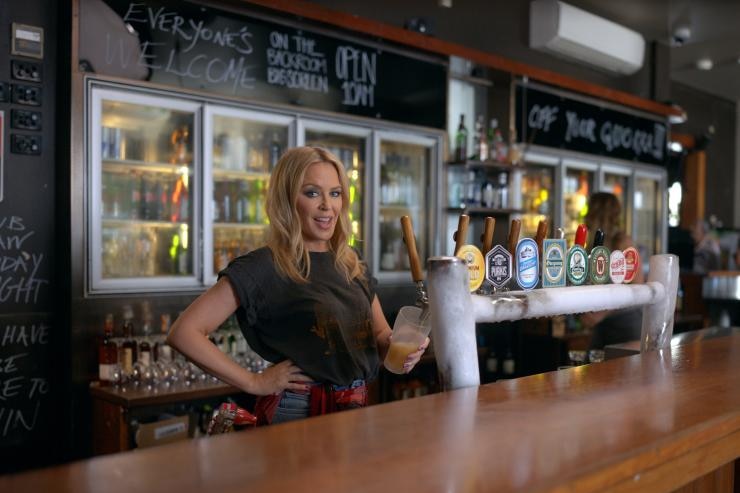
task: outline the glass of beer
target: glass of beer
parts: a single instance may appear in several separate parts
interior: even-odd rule
[[[430,331],[430,327],[428,323],[424,324],[420,323],[421,308],[413,306],[404,306],[399,312],[394,324],[390,346],[383,365],[392,373],[401,374],[405,373],[403,366],[408,355],[418,350],[419,346],[424,342]]]

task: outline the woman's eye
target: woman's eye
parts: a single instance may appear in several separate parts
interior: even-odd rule
[[[304,190],[304,195],[310,198],[312,198],[318,196],[318,192],[314,190],[306,190],[305,192]]]
[[[341,197],[341,191],[332,191],[331,194],[332,197],[336,198]]]

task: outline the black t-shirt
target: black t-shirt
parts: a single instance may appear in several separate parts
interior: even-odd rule
[[[367,279],[355,279],[349,284],[343,274],[335,268],[333,253],[327,252],[310,252],[311,269],[308,283],[297,283],[277,273],[270,248],[263,247],[235,259],[218,276],[227,276],[241,304],[236,312],[240,327],[251,348],[265,359],[274,363],[290,359],[309,376],[316,381],[348,386],[355,379],[372,380],[378,373],[379,359],[371,321],[371,303],[375,294]]]

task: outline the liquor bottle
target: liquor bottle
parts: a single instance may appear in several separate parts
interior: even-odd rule
[[[505,209],[509,207],[508,192],[508,177],[506,172],[500,172],[498,178],[498,185],[495,191],[494,207]]]
[[[505,378],[511,378],[514,376],[516,369],[515,359],[514,358],[510,347],[509,347],[504,358],[502,366],[503,373]]]
[[[119,358],[123,373],[126,375],[131,375],[134,363],[137,361],[137,345],[133,335],[133,308],[129,305],[125,305],[123,309],[123,327],[122,325],[123,340],[120,347]]]
[[[138,361],[145,366],[149,366],[154,359],[152,354],[151,331],[151,314],[147,312],[143,314],[142,337],[138,347]]]
[[[155,361],[169,362],[173,361],[172,352],[172,348],[166,341],[170,326],[171,317],[169,313],[165,313],[160,315],[160,334],[158,339],[154,346],[153,354]]]
[[[468,151],[467,147],[468,139],[468,131],[465,125],[464,120],[464,114],[461,114],[459,123],[457,131],[455,137],[455,161],[462,162],[467,161]]]
[[[175,247],[173,260],[174,264],[174,272],[179,275],[185,275],[190,274],[190,266],[189,249],[183,240],[183,238],[180,234],[176,234],[173,238],[173,246]]]
[[[481,206],[487,208],[491,208],[495,207],[495,201],[496,191],[492,182],[489,180],[487,175],[485,174],[483,182],[481,186]]]
[[[131,219],[142,219],[140,212],[141,212],[141,207],[142,197],[141,192],[142,182],[141,184],[142,178],[141,174],[132,170],[130,178],[130,199],[129,210]]]
[[[188,148],[189,129],[187,125],[183,125],[172,132],[170,138],[172,146],[172,152],[170,160],[171,164],[182,164],[187,162]]]
[[[474,150],[474,158],[480,161],[485,161],[488,154],[488,146],[484,126],[484,119],[483,115],[479,115],[475,123],[474,142],[475,149]]]
[[[254,209],[253,222],[257,224],[264,224],[266,219],[265,208],[265,203],[266,195],[265,186],[263,180],[256,180],[256,191],[253,189],[251,194],[253,198],[249,203],[253,203]]]
[[[466,182],[466,193],[465,199],[468,206],[479,206],[481,202],[481,190],[478,184],[476,172],[471,170],[468,174],[468,178]]]
[[[115,367],[118,363],[118,349],[117,345],[113,340],[114,322],[112,314],[107,314],[105,318],[103,336],[98,342],[99,381],[101,385],[111,385],[114,381],[113,375]]]
[[[490,152],[494,152],[494,160],[500,162],[506,162],[508,155],[508,149],[504,140],[500,129],[497,127],[494,131],[494,139],[493,148]]]
[[[496,161],[496,132],[498,129],[498,123],[497,119],[493,118],[490,121],[489,126],[487,132],[487,141],[488,155],[485,160]]]

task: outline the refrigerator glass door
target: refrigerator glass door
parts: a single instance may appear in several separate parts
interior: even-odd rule
[[[205,171],[206,177],[204,191],[206,199],[204,206],[206,229],[204,248],[207,253],[205,261],[207,278],[214,282],[218,272],[227,266],[231,259],[265,245],[268,226],[265,203],[271,172],[282,154],[289,147],[293,117],[210,105],[206,109],[204,138]]]
[[[662,191],[662,181],[661,176],[638,172],[635,174],[634,205],[634,241],[645,264],[650,255],[663,252],[665,247],[663,243],[663,228],[665,227],[663,198]]]
[[[598,167],[595,163],[565,159],[563,159],[563,226],[568,244],[571,245],[578,225],[584,222],[587,209],[588,201],[595,188],[595,183]]]
[[[196,213],[198,206],[198,165],[199,104],[162,96],[151,97],[135,91],[115,90],[92,87],[89,126],[89,219],[91,226],[88,245],[88,257],[90,261],[90,287],[92,291],[139,291],[201,286],[197,242],[199,235]]]
[[[523,211],[520,215],[521,223],[520,237],[535,238],[540,220],[547,220],[549,224],[548,237],[552,236],[553,228],[552,219],[554,211],[555,167],[546,165],[539,165],[534,162],[526,162],[525,166],[516,168],[520,175],[521,184],[519,188],[521,195],[521,205],[517,207]]]
[[[302,120],[299,124],[299,134],[303,139],[303,145],[318,146],[325,148],[331,152],[344,164],[349,182],[349,197],[350,203],[349,210],[351,230],[348,243],[355,248],[366,258],[368,253],[364,239],[368,237],[365,216],[366,211],[364,205],[366,198],[365,185],[368,179],[366,175],[371,129],[318,121]]]
[[[621,219],[622,230],[627,232],[631,230],[631,215],[629,212],[632,205],[630,198],[630,181],[632,170],[627,168],[623,168],[609,165],[602,165],[600,190],[614,194],[617,198],[621,206]]]
[[[375,180],[377,211],[377,226],[375,230],[375,246],[373,264],[379,278],[405,280],[410,278],[408,254],[403,240],[400,220],[402,216],[409,215],[412,220],[419,257],[423,266],[432,251],[433,228],[437,221],[437,215],[433,206],[436,202],[436,195],[431,184],[435,183],[434,169],[438,168],[437,139],[400,133],[378,132],[376,136],[377,155],[379,159],[380,168]]]

